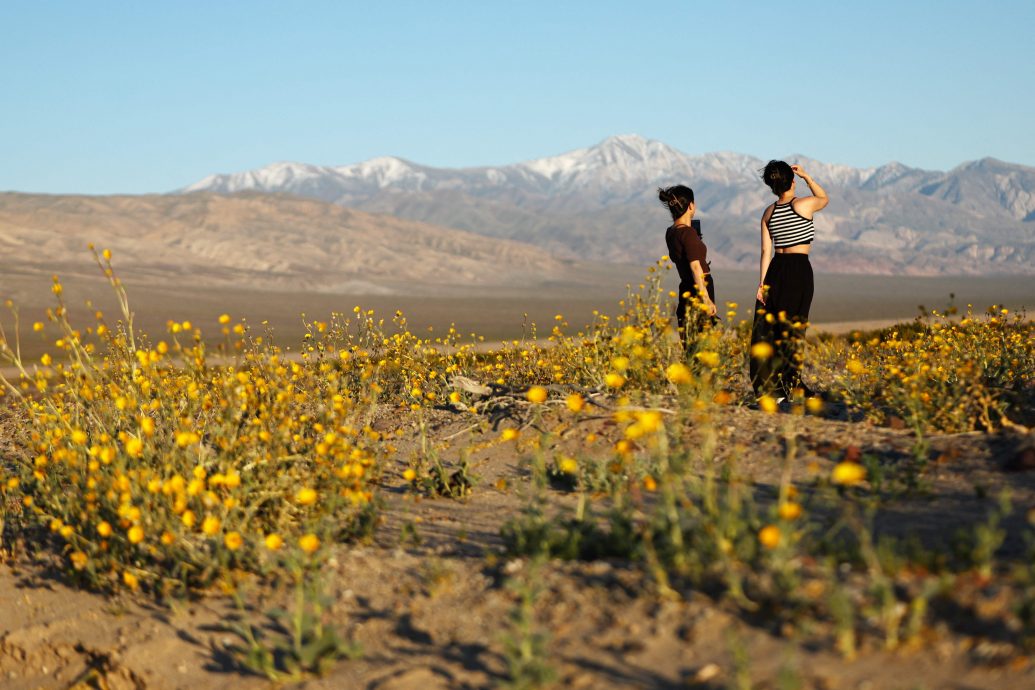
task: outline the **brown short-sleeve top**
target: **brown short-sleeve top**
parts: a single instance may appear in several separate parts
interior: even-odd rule
[[[666,232],[666,242],[670,258],[677,269],[680,279],[680,293],[687,291],[695,284],[695,280],[690,265],[695,260],[700,262],[703,273],[708,274],[711,269],[706,259],[707,253],[707,248],[695,230],[688,226],[670,226]]]

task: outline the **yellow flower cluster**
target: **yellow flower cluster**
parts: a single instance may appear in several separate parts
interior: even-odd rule
[[[878,420],[889,414],[897,416],[914,428],[955,432],[982,428],[991,429],[1016,412],[1010,407],[1025,394],[1025,388],[1035,376],[1035,340],[1031,323],[1021,315],[1010,315],[1006,309],[992,307],[981,317],[968,310],[960,319],[935,312],[911,325],[893,328],[867,336],[857,334],[843,350],[825,353],[827,361],[843,361],[840,371],[834,370],[848,399]]]
[[[444,405],[463,410],[475,397],[455,382],[461,376],[508,390],[540,419],[557,410],[567,426],[591,416],[586,410],[609,410],[618,432],[605,473],[653,491],[666,488],[673,472],[664,455],[687,429],[687,413],[747,398],[746,362],[773,357],[773,347],[763,342],[748,348],[747,324],[703,328],[685,344],[675,334],[672,298],[660,287],[667,262],[657,262],[645,283],[629,290],[616,317],[596,313],[588,328],[571,334],[561,314],[542,343],[532,328],[526,338],[486,352],[451,328],[442,336],[417,337],[400,312],[388,323],[362,308],[309,323],[300,350],[289,354],[226,313],[211,323],[172,320],[157,343],[135,329],[126,297],[105,253],[96,257],[121,302],[122,319],[112,327],[98,311],[95,324],[81,332],[69,323],[60,282],[53,283],[57,304],[32,331],[59,336],[34,368],[4,342],[0,353],[20,374],[2,381],[7,402],[18,406],[25,422],[18,442],[24,457],[0,479],[0,501],[21,503],[23,519],[49,528],[62,541],[69,568],[96,585],[138,587],[206,584],[234,570],[260,570],[269,559],[318,554],[325,544],[359,535],[374,523],[375,491],[394,435],[370,427],[376,412],[388,408],[399,413]],[[1009,400],[1035,377],[1031,325],[997,310],[981,318],[947,319],[863,337],[810,344],[809,366],[837,381],[847,399],[877,415],[891,410],[917,427],[955,430],[993,424],[1009,413]],[[775,506],[770,525],[751,527],[750,541],[779,556],[793,540],[791,525],[804,511],[791,497]],[[846,461],[834,467],[830,483],[851,487],[867,480],[863,466]],[[561,454],[556,466],[563,475],[593,475],[591,466]],[[506,426],[497,439],[523,447],[536,442],[530,433]],[[401,473],[412,486],[424,481],[419,465]],[[763,413],[778,413],[776,400],[766,396],[758,402]],[[816,397],[798,408],[820,413],[824,404]],[[654,465],[632,467],[646,454]]]
[[[309,345],[300,359],[293,359],[225,315],[218,320],[225,333],[214,362],[195,322],[170,322],[169,341],[150,346],[145,336],[124,326],[90,330],[101,335],[98,349],[69,324],[63,303],[49,313],[66,359],[42,358],[54,366],[50,373],[30,373],[12,348],[2,350],[22,373],[19,378],[3,381],[8,399],[20,406],[26,423],[21,443],[29,459],[3,480],[3,492],[20,494],[24,518],[51,525],[66,544],[70,566],[98,585],[162,586],[202,584],[219,576],[222,568],[251,568],[289,542],[307,554],[316,551],[320,533],[347,536],[367,528],[380,457],[388,450],[386,439],[364,422],[378,399],[379,365],[361,345],[343,340],[335,343],[333,360],[327,343]]]

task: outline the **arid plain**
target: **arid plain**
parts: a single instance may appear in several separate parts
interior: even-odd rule
[[[613,313],[630,288],[636,289],[648,274],[648,265],[568,264],[564,275],[550,281],[531,276],[527,285],[476,286],[405,283],[383,288],[374,294],[240,287],[229,285],[198,286],[205,276],[167,275],[152,279],[137,275],[125,280],[136,324],[154,338],[162,336],[169,321],[196,321],[209,343],[220,340],[216,319],[225,312],[244,319],[256,330],[270,329],[275,339],[286,347],[296,346],[305,331],[304,320],[325,320],[335,313],[351,313],[357,305],[390,321],[397,310],[403,312],[411,327],[424,334],[442,334],[453,324],[468,340],[471,333],[491,343],[531,336],[531,325],[547,336],[559,313],[576,329],[592,322],[595,312]],[[812,312],[813,332],[843,333],[855,329],[871,329],[914,319],[924,309],[965,311],[969,303],[978,313],[994,304],[1029,312],[1035,307],[1035,288],[1026,276],[952,276],[934,277],[819,274]],[[118,307],[115,297],[98,268],[84,261],[66,273],[53,273],[38,265],[27,272],[24,263],[4,269],[2,298],[15,301],[26,324],[42,319],[54,303],[50,291],[53,274],[62,278],[72,319],[82,328],[92,324],[95,309],[115,316]],[[757,274],[739,269],[714,272],[719,303],[736,302],[739,319],[749,319]],[[38,358],[48,346],[42,336],[26,331],[21,339],[25,355]],[[666,278],[666,287],[675,291],[678,283],[673,271]],[[90,256],[84,245],[83,258]]]

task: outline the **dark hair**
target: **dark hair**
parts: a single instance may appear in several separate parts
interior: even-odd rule
[[[794,174],[789,164],[783,161],[770,160],[766,165],[762,173],[762,178],[766,184],[772,190],[774,194],[778,196],[791,189],[794,183]]]
[[[692,189],[684,185],[677,185],[666,188],[658,188],[658,195],[661,203],[667,206],[674,221],[685,214],[690,204],[694,202],[694,194]]]

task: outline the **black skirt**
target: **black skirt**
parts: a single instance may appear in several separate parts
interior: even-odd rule
[[[687,286],[681,283],[679,288],[680,292],[677,307],[677,320],[680,336],[684,344],[684,348],[689,348],[692,342],[695,333],[704,328],[714,325],[717,321],[717,317],[710,317],[692,305],[693,300],[701,301],[701,296],[697,287],[696,283]],[[710,273],[703,276],[708,297],[713,304],[715,300],[715,289],[712,277]],[[683,296],[689,292],[689,297]]]
[[[764,282],[768,287],[765,304],[756,301],[751,343],[767,342],[773,349],[772,355],[764,358],[750,357],[751,379],[756,395],[766,394],[790,398],[795,388],[802,388],[800,374],[803,355],[802,348],[814,290],[814,276],[808,254],[781,254],[777,253],[769,265]]]

